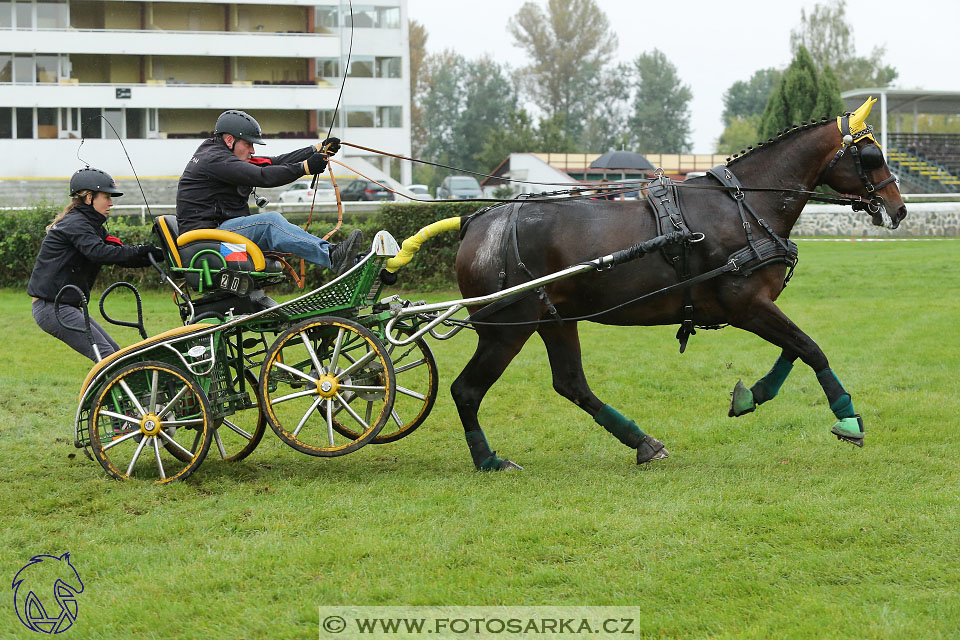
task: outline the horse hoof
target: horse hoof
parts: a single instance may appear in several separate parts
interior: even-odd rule
[[[500,465],[497,471],[524,471],[523,467],[505,458]]]
[[[649,435],[646,435],[637,448],[637,464],[640,465],[656,460],[667,458],[669,454],[663,443]]]
[[[738,380],[731,395],[731,402],[728,414],[729,417],[738,417],[754,411],[757,405],[754,399],[752,391],[743,385],[741,380]]]
[[[852,417],[841,419],[832,427],[831,431],[838,439],[855,445],[862,448],[865,434],[861,416],[858,414]]]

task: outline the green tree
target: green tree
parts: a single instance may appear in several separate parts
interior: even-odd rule
[[[427,55],[426,46],[428,35],[424,25],[412,19],[409,23],[410,94],[411,98],[411,131],[414,142],[424,137],[423,123],[421,122],[422,114],[419,98],[423,89],[422,85],[424,61]]]
[[[608,18],[594,0],[547,0],[546,12],[535,2],[525,2],[511,21],[508,27],[518,46],[525,51],[532,63],[518,71],[519,82],[533,102],[541,106],[550,118],[559,118],[568,136],[579,136],[584,118],[584,96],[592,95],[599,73],[611,58],[617,47],[617,39],[611,30]]]
[[[507,126],[510,113],[516,110],[516,93],[505,68],[488,57],[468,62],[462,67],[462,102],[460,114],[455,122],[453,133],[453,146],[449,150],[449,157],[453,165],[474,170],[477,166],[484,144],[492,131],[500,130]]]
[[[717,142],[717,153],[737,153],[756,143],[760,138],[759,130],[760,120],[760,115],[752,115],[744,117],[735,117],[727,125]]]
[[[639,151],[649,153],[683,153],[689,150],[690,121],[689,102],[692,98],[692,92],[689,86],[681,84],[676,68],[661,51],[655,49],[637,57],[634,62],[636,77],[636,93],[633,104],[633,111],[629,123]]]
[[[421,132],[414,141],[414,153],[444,163],[449,159],[448,152],[454,145],[455,127],[458,121],[464,100],[463,88],[461,77],[466,64],[465,59],[452,51],[448,50],[438,54],[431,54],[425,58],[423,66],[422,92],[419,97],[421,112]]]
[[[580,137],[578,151],[590,153],[599,153],[633,146],[629,122],[631,103],[630,99],[632,88],[632,70],[629,64],[620,64],[606,69],[600,74],[595,91],[588,96],[588,110]]]
[[[775,68],[765,68],[757,71],[746,81],[738,81],[729,87],[723,96],[724,109],[723,114],[723,120],[725,124],[730,124],[736,118],[744,119],[749,117],[762,115],[767,102],[773,90],[777,85],[783,73]]]
[[[521,152],[540,152],[538,133],[529,114],[524,109],[519,109],[508,114],[506,125],[501,129],[495,129],[490,131],[487,138],[477,159],[477,165],[482,173],[490,173],[512,153]]]
[[[759,131],[761,138],[773,137],[777,132],[805,121],[816,121],[823,117],[837,115],[843,111],[843,104],[840,98],[835,78],[829,68],[825,70],[823,81],[805,47],[801,45],[768,101],[761,119]]]
[[[810,54],[819,72],[830,66],[836,74],[841,91],[857,88],[881,88],[889,86],[898,76],[896,69],[883,63],[885,47],[875,47],[869,56],[857,56],[853,33],[846,16],[846,0],[839,0],[829,5],[816,4],[812,12],[808,13],[801,9],[801,26],[791,31],[790,41],[794,55],[802,45]]]

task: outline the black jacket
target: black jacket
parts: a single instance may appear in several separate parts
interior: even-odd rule
[[[275,157],[254,157],[248,162],[240,161],[219,137],[204,140],[188,163],[179,181],[177,195],[177,218],[180,235],[195,229],[216,228],[227,219],[250,215],[248,200],[253,187],[273,187],[289,184],[306,174],[301,162],[317,151],[313,146]]]
[[[107,218],[96,211],[92,206],[82,204],[77,206],[51,228],[44,238],[27,287],[29,295],[52,302],[64,285],[71,284],[80,288],[89,301],[90,291],[102,265],[115,264],[133,267],[149,266],[149,259],[143,245],[123,246],[119,240],[108,235],[103,225]],[[69,291],[60,299],[67,304],[78,306],[79,300],[75,292]]]

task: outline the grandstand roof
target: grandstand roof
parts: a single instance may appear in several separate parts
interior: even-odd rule
[[[862,104],[864,100],[871,96],[879,98],[882,94],[886,94],[887,114],[902,113],[943,114],[960,114],[960,91],[934,91],[903,89],[872,88],[851,90],[842,93],[841,97],[849,110],[854,110]]]

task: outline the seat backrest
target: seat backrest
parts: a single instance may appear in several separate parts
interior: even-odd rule
[[[165,250],[173,266],[182,268],[182,261],[176,241],[179,234],[177,219],[175,215],[164,215],[156,217],[153,229],[159,240],[159,246]]]

